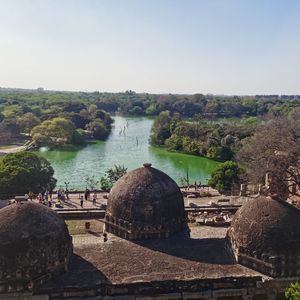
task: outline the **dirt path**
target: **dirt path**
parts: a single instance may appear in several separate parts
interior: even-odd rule
[[[6,148],[0,148],[0,153],[5,153],[5,154],[18,152],[21,151],[25,150],[26,148],[26,147],[22,145],[23,146],[9,146]]]

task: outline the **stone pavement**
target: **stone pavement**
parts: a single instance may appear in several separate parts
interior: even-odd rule
[[[81,196],[85,197],[83,193],[74,193],[70,194],[69,195],[69,199],[59,201],[56,194],[53,194],[52,199],[52,208],[55,209],[55,204],[60,203],[62,207],[62,208],[69,209],[81,209],[80,202],[80,198]],[[109,194],[105,192],[98,192],[97,194],[96,192],[97,198],[95,206],[92,201],[93,192],[92,194],[91,192],[90,200],[84,200],[83,204],[83,208],[95,208],[99,209],[103,207],[102,206],[107,204],[107,200],[105,197]],[[33,201],[37,202],[36,198]]]
[[[222,227],[200,226],[193,226],[193,225],[190,227],[191,231],[191,237],[192,239],[207,238],[225,238],[228,227]],[[88,233],[88,232],[85,234],[80,234],[72,235],[73,243],[74,246],[79,246],[92,245],[103,244],[104,242],[103,236],[102,234],[94,233]],[[108,239],[106,243],[108,244],[118,239],[119,238],[112,234],[108,234]]]
[[[73,235],[72,237],[73,245],[76,246],[92,245],[97,244],[103,243],[103,235],[97,234],[92,234],[86,233],[88,234],[83,234]]]
[[[216,202],[220,199],[230,199],[230,205],[237,205],[237,204],[241,205],[247,201],[250,197],[226,196],[218,194],[215,190],[209,188],[209,190],[213,196],[207,197],[190,198],[184,197],[185,206],[187,207],[192,206],[190,207],[201,206],[210,206],[210,201]],[[69,193],[69,199],[59,201],[56,194],[53,194],[52,199],[52,208],[56,210],[55,204],[60,203],[62,209],[81,209],[80,202],[80,197],[84,196],[83,192],[79,192],[75,193]],[[107,204],[107,200],[108,192],[96,192],[97,197],[96,204],[93,204],[92,199],[93,193],[91,193],[90,200],[84,200],[83,207],[85,209],[89,209],[94,208],[98,209],[105,208],[102,206]],[[192,192],[195,190],[191,187],[190,192]],[[37,200],[35,199],[32,201],[37,202]],[[3,204],[4,207],[7,203]]]

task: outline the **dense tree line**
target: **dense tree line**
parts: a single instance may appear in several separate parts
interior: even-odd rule
[[[225,161],[212,174],[212,178],[208,184],[222,192],[230,190],[233,185],[241,182],[266,185],[266,192],[285,201],[290,194],[300,197],[300,108],[296,108],[287,114],[281,115],[269,115],[258,122],[253,117],[242,119],[238,123],[215,122],[204,120],[191,122],[182,120],[178,114],[167,111],[161,113],[155,120],[152,128],[151,137],[152,144],[165,147],[169,150],[204,156],[214,159]],[[266,183],[266,174],[268,179]]]
[[[167,110],[173,113],[179,113],[184,117],[192,117],[196,115],[207,117],[228,117],[257,116],[265,114],[270,111],[274,113],[286,112],[290,111],[293,107],[298,107],[300,103],[300,96],[296,95],[290,96],[280,95],[232,96],[222,96],[197,94],[191,95],[136,93],[130,90],[122,93],[78,92],[64,92],[36,90],[22,90],[0,89],[0,102],[1,112],[7,116],[17,115],[20,113],[32,112],[38,116],[46,110],[48,114],[55,113],[59,111],[75,112],[78,113],[89,105],[92,104],[96,105],[97,109],[104,110],[111,113],[118,113],[126,115],[157,115],[161,112]]]
[[[300,96],[259,95],[255,96],[223,96],[196,94],[192,95],[155,94],[139,93],[130,90],[122,93],[78,92],[65,92],[37,90],[7,89],[0,89],[0,141],[10,142],[20,137],[20,132],[29,134],[34,127],[46,121],[56,118],[63,118],[72,122],[77,130],[75,140],[80,141],[88,136],[98,139],[105,139],[109,133],[112,120],[109,114],[115,114],[139,116],[157,116],[164,111],[168,111],[173,115],[179,114],[181,118],[206,119],[227,118],[258,117],[271,113],[275,115],[286,115],[294,108],[300,105]],[[175,134],[169,142],[168,148],[179,147],[183,151],[190,153],[195,152],[199,145],[192,143],[191,149],[186,149],[190,141],[186,139],[180,142],[182,145],[178,147]],[[223,153],[214,153],[225,149],[212,146],[209,156],[214,157],[223,157]],[[210,147],[206,146],[202,149],[208,151]],[[186,130],[182,128],[176,130]],[[41,141],[46,139],[37,139]],[[83,129],[87,135],[84,134]]]
[[[94,104],[80,98],[75,101],[65,98],[64,93],[58,93],[46,92],[44,97],[42,92],[2,92],[0,94],[0,143],[10,143],[21,140],[30,135],[35,143],[39,145],[59,145],[67,143],[78,144],[82,144],[88,139],[98,139],[103,140],[109,135],[113,120],[109,113],[99,108]],[[62,95],[61,101],[57,99],[58,95]]]
[[[214,159],[224,161],[233,159],[233,157],[236,152],[241,146],[241,141],[245,138],[253,134],[253,132],[257,126],[256,121],[251,118],[239,123],[225,123],[213,122],[205,120],[197,120],[193,122],[183,121],[177,113],[173,114],[166,110],[165,112],[161,112],[154,122],[151,132],[151,144],[159,146],[163,146],[172,151],[177,151],[184,152],[189,154],[205,156]]]
[[[239,165],[234,162],[226,162],[218,166],[216,170],[212,173],[212,177],[209,184],[222,192],[231,189],[232,184],[241,182],[255,184],[262,184],[264,193],[278,199],[285,200],[292,195],[300,197],[300,109],[296,108],[286,116],[273,116],[267,119],[249,136],[241,140],[239,149],[233,158]]]

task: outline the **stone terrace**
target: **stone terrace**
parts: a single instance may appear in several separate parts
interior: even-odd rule
[[[205,227],[192,227],[192,239],[178,236],[164,240],[155,240],[139,241],[134,243],[117,237],[113,235],[109,235],[107,243],[103,241],[103,237],[96,237],[88,235],[73,236],[75,254],[71,264],[69,272],[48,283],[42,287],[39,293],[46,293],[58,296],[67,288],[70,293],[80,290],[82,296],[85,292],[95,294],[104,293],[110,285],[115,293],[128,293],[141,293],[140,285],[152,285],[148,287],[153,294],[153,282],[157,292],[162,293],[164,289],[163,286],[167,286],[166,290],[170,293],[170,285],[173,281],[173,289],[177,290],[177,283],[182,282],[182,289],[190,290],[191,286],[199,288],[196,283],[209,287],[212,281],[221,282],[225,280],[227,287],[255,285],[256,280],[260,281],[263,275],[259,273],[235,263],[233,259],[226,251],[224,241],[226,228],[213,228]],[[134,290],[139,287],[139,292]]]

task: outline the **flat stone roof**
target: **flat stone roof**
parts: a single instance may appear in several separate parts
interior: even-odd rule
[[[192,235],[191,239],[177,236],[162,240],[152,240],[131,242],[109,234],[107,243],[103,241],[103,237],[88,235],[74,236],[74,255],[68,272],[49,282],[38,291],[57,290],[74,287],[79,288],[87,288],[109,284],[118,285],[163,281],[177,281],[210,280],[226,278],[245,278],[266,277],[260,273],[235,263],[232,257],[226,252],[224,239],[227,228],[200,226],[192,227]]]

